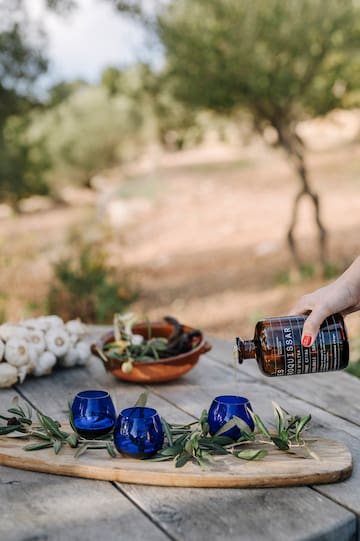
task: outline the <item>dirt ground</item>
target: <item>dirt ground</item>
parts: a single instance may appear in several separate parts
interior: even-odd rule
[[[111,262],[118,267],[131,270],[140,288],[140,297],[131,310],[147,313],[151,318],[172,315],[184,322],[219,336],[231,338],[239,334],[245,338],[252,336],[255,323],[260,317],[285,314],[300,295],[326,283],[315,270],[317,240],[312,211],[308,201],[303,202],[296,237],[311,276],[294,272],[290,255],[284,239],[290,218],[292,201],[298,189],[297,180],[281,152],[268,149],[259,142],[243,148],[209,143],[206,148],[165,155],[154,152],[149,160],[128,166],[127,170],[106,172],[94,180],[96,195],[76,191],[70,197],[71,205],[15,217],[0,217],[0,305],[5,319],[17,320],[32,314],[41,313],[48,285],[52,278],[51,265],[62,252],[69,230],[75,226],[110,233],[109,250]],[[341,272],[360,251],[360,142],[329,149],[309,152],[308,160],[313,185],[321,198],[323,219],[329,234],[329,259]],[[360,314],[348,317],[349,334],[355,339],[360,335]]]

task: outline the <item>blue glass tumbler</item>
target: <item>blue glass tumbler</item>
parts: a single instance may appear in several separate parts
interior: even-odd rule
[[[164,436],[161,420],[155,409],[136,406],[122,410],[116,422],[114,433],[114,442],[117,449],[120,453],[136,458],[147,458],[155,454],[163,446]]]
[[[116,418],[116,414],[113,402],[108,392],[100,390],[85,390],[76,394],[72,404],[72,410],[74,426],[79,435],[87,439],[92,439],[101,437],[112,431],[114,427]]]
[[[254,422],[248,410],[252,410],[251,404],[247,398],[233,395],[225,395],[214,398],[208,413],[208,419],[210,430],[210,434],[213,435],[226,423],[235,416],[241,419],[245,423],[244,428],[246,431],[250,432],[254,430]],[[230,437],[236,440],[241,436],[241,430],[236,426],[221,434]]]

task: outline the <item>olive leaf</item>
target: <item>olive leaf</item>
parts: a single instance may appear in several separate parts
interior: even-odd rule
[[[248,449],[244,449],[244,450],[234,452],[233,455],[237,458],[250,461],[253,460],[259,460],[267,456],[268,452],[265,450]]]
[[[106,445],[106,447],[107,451],[110,456],[110,457],[115,458],[117,455],[116,451],[112,443],[110,442],[109,441]]]
[[[308,414],[308,415],[301,418],[296,427],[295,437],[296,441],[299,441],[299,436],[300,438],[301,433],[305,428],[307,424],[311,421],[311,414]]]
[[[47,443],[37,444],[31,444],[24,447],[24,450],[29,451],[33,451],[40,450],[53,447],[53,443],[51,442]]]
[[[248,410],[252,418],[257,429],[264,435],[268,438],[271,439],[271,437],[270,433],[263,422],[258,415],[250,410]]]
[[[62,442],[59,440],[55,440],[53,444],[55,454],[58,454],[60,451],[62,447]]]
[[[145,407],[147,403],[148,393],[146,392],[142,392],[144,393],[141,393],[134,405],[136,407]]]
[[[272,401],[272,404],[274,412],[277,422],[277,430],[279,434],[281,433],[286,426],[286,412],[274,401]]]

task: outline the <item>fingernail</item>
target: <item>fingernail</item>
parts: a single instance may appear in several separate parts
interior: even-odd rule
[[[302,345],[306,347],[310,346],[312,339],[312,337],[307,335],[305,335],[304,337],[303,335],[302,341]]]

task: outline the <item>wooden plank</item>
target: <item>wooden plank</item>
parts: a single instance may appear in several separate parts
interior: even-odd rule
[[[144,460],[137,460],[119,456],[115,459],[109,457],[106,452],[89,452],[78,459],[74,458],[74,450],[68,447],[63,448],[56,457],[52,448],[33,452],[24,451],[24,440],[3,436],[0,449],[0,464],[20,469],[92,479],[151,485],[182,487],[263,487],[290,486],[336,482],[345,479],[351,474],[352,466],[351,454],[345,446],[333,440],[319,438],[309,446],[318,458],[305,460],[291,456],[276,449],[270,450],[268,455],[262,461],[243,461],[229,455],[225,457],[216,457],[216,464],[210,466],[206,469],[201,469],[197,464],[189,463],[182,468],[175,468],[173,462],[155,462]],[[65,426],[65,431],[70,428]]]
[[[122,494],[109,483],[60,477],[56,476],[17,471],[9,468],[0,468],[0,496],[1,506],[0,539],[4,541],[18,541],[27,539],[78,540],[98,541],[99,539],[133,541],[143,541],[145,531],[147,540],[155,541],[165,541],[169,538]]]
[[[243,539],[257,539],[251,535],[253,531],[262,539],[279,539],[278,530],[288,539],[350,539],[354,532],[354,524],[353,515],[308,488],[243,490],[239,489],[227,490],[217,489],[162,489],[125,484],[123,489],[130,498],[136,492],[139,496],[138,505],[170,532],[174,538],[189,539],[223,539],[223,532],[235,537],[240,532],[245,532]],[[97,386],[111,391],[116,389],[116,397],[119,405],[128,405],[129,399],[136,396],[141,388],[115,382],[112,377],[105,373],[101,365],[97,364],[85,370],[70,370],[60,374],[55,385],[55,376],[34,381],[27,380],[22,387],[24,393],[44,405],[51,415],[58,415],[60,406],[55,397],[72,395],[74,390]],[[226,380],[228,390],[232,380],[234,371],[224,372],[220,370],[215,377],[209,368],[201,360],[198,367],[201,372],[197,375],[194,371],[189,374],[197,377],[185,385],[181,380],[165,386],[161,385],[154,387],[158,396],[151,395],[151,400],[158,400],[158,410],[168,404],[168,410],[163,414],[173,420],[184,420],[184,413],[171,405],[177,403],[176,389],[182,387],[181,394],[185,400],[191,388],[196,388],[196,382],[202,382],[201,392],[212,382],[218,383]],[[165,510],[167,502],[174,508],[178,507],[179,516],[175,524],[168,524],[166,520],[172,513]],[[293,512],[295,508],[303,511],[296,514],[302,518],[292,528]],[[243,502],[252,498],[253,505],[241,511]],[[309,410],[309,406],[297,400],[304,413]],[[339,487],[353,482],[353,477],[344,483],[330,486]],[[219,501],[217,505],[205,506],[208,500]],[[178,404],[180,408],[188,407],[191,399],[184,403]],[[231,362],[232,344],[227,342],[230,353],[229,361]],[[250,372],[246,372],[246,381],[254,377]],[[159,513],[165,508],[161,518],[155,514],[154,507]],[[249,493],[260,494],[259,500],[249,495]],[[273,389],[269,388],[269,397],[274,398]],[[155,493],[160,501],[160,509],[156,503]],[[207,402],[201,399],[201,407],[207,406]],[[161,397],[167,390],[166,403]],[[351,440],[350,432],[342,432]],[[285,504],[281,505],[280,491]],[[192,414],[199,415],[199,407]],[[213,517],[213,522],[209,525],[209,517]],[[227,356],[226,352],[220,352],[222,357]],[[255,511],[261,509],[260,517]],[[235,508],[234,516],[229,512]],[[269,408],[264,399],[264,407]],[[211,391],[208,399],[214,396]],[[279,515],[287,518],[282,521]],[[288,395],[283,394],[284,398],[289,399]],[[45,392],[46,402],[42,399]],[[309,502],[303,507],[303,501]],[[196,502],[202,503],[198,508]],[[223,493],[219,498],[219,490]],[[310,536],[312,531],[316,537]],[[253,372],[257,374],[255,366]],[[333,531],[335,537],[331,537]]]
[[[354,539],[356,524],[353,514],[325,498],[320,497],[307,488],[247,489],[180,489],[148,487],[142,487],[138,485],[121,485],[121,487],[134,502],[141,507],[173,537],[180,540],[217,541],[236,539],[243,541],[298,541],[302,540],[323,541],[349,541]]]

